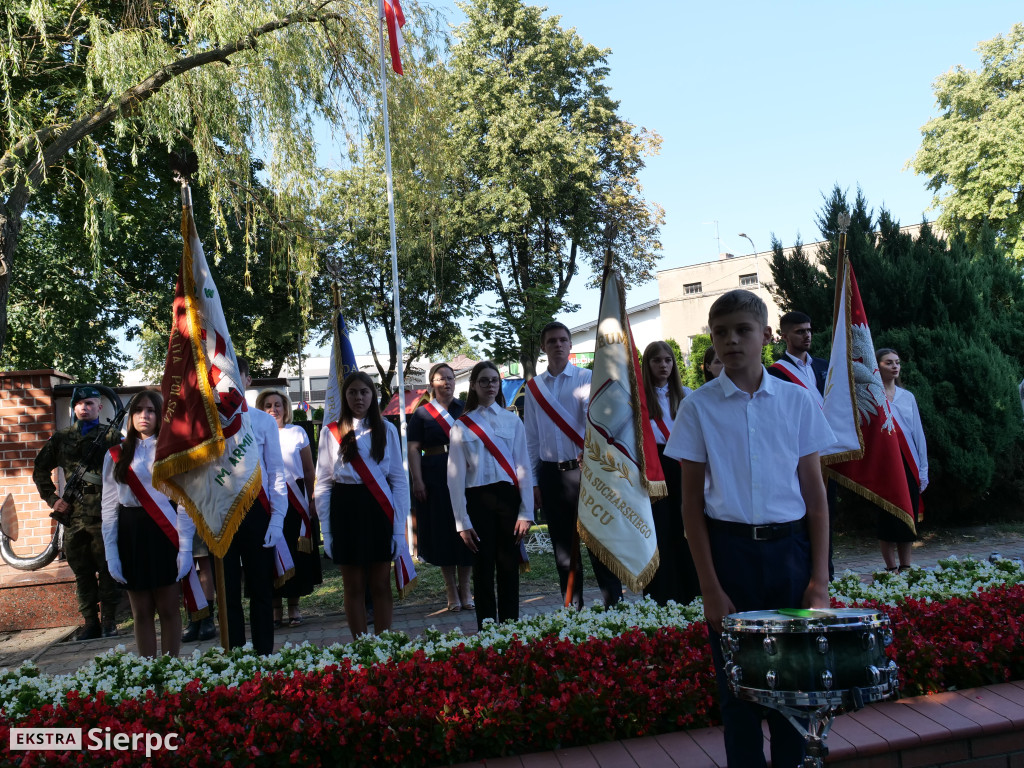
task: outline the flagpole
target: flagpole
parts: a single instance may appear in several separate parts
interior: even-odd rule
[[[837,223],[839,231],[835,296],[834,295],[834,311],[832,329],[832,338],[834,339],[839,318],[841,293],[844,282],[845,271],[847,231],[851,221],[849,213],[844,212],[837,215]]]
[[[401,321],[395,216],[390,140],[384,45],[384,30],[386,22],[383,3],[379,1],[379,33],[380,73],[384,127],[386,182],[390,236],[390,247],[392,266],[393,296],[396,340],[400,430],[403,467],[408,473],[408,462],[406,405],[404,381],[403,342]]]

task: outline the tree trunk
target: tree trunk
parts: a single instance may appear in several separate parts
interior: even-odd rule
[[[6,204],[0,202],[0,353],[5,348],[8,328],[8,311],[7,306],[14,266],[14,259],[24,211],[28,196],[24,187],[19,185],[12,192]]]
[[[529,380],[536,376],[536,366],[537,358],[534,356],[531,348],[521,347],[519,361],[522,367],[522,374],[524,379]]]

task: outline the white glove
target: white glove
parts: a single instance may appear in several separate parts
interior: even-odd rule
[[[329,559],[333,559],[332,550],[332,546],[333,542],[331,533],[325,530],[322,534],[324,550],[325,556]]]
[[[119,557],[107,557],[107,565],[109,574],[114,580],[123,585],[127,583],[122,571],[122,566]]]
[[[267,548],[275,549],[283,537],[283,516],[281,517],[272,517],[268,527],[263,546]]]
[[[186,578],[193,566],[193,556],[191,550],[179,550],[177,557],[177,572],[176,581],[181,581]]]
[[[407,545],[404,534],[393,533],[393,538],[392,559],[407,549]]]

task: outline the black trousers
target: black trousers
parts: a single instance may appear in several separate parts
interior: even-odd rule
[[[261,655],[268,655],[273,652],[274,638],[272,600],[274,576],[274,551],[263,546],[270,519],[270,515],[258,499],[248,511],[234,536],[223,562],[225,583],[224,589],[227,614],[229,643],[232,648],[244,645],[246,641],[244,617],[242,606],[242,574],[244,569],[245,587],[250,603],[249,619],[254,650]]]
[[[800,608],[811,574],[811,550],[807,533],[802,530],[775,541],[757,541],[718,530],[709,530],[710,547],[716,573],[723,588],[738,612]],[[776,710],[738,699],[729,689],[725,673],[720,636],[709,627],[708,632],[718,683],[728,764],[732,768],[764,768],[762,719],[767,719],[773,768],[795,768],[802,765],[804,753],[804,737]]]
[[[519,548],[515,541],[515,526],[520,505],[520,493],[511,483],[498,483],[466,489],[467,510],[474,529],[479,538],[478,551],[474,556],[473,569],[474,596],[478,628],[482,630],[484,620],[490,618],[500,622],[519,619]],[[497,588],[497,600],[495,600],[495,583]]]
[[[541,504],[548,522],[550,538],[553,546],[560,583],[561,595],[565,601],[573,549],[577,550],[576,571],[572,603],[578,609],[583,607],[583,571],[576,537],[581,473],[579,469],[564,471],[559,470],[556,463],[540,461],[537,480],[541,496]],[[620,579],[613,573],[588,549],[591,564],[606,606],[614,605],[622,599],[622,585]]]

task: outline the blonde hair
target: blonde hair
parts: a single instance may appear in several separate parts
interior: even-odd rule
[[[269,388],[260,391],[256,398],[255,403],[255,408],[263,412],[266,398],[272,395],[279,396],[282,400],[284,411],[283,420],[285,425],[289,425],[293,423],[293,413],[291,401],[287,393],[282,390],[275,388]]]

